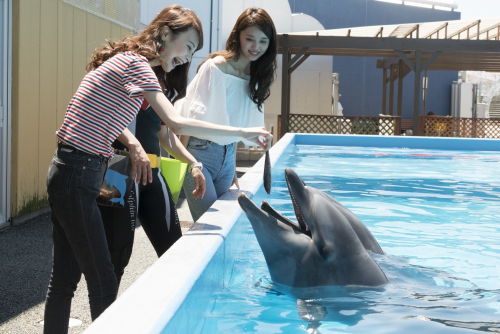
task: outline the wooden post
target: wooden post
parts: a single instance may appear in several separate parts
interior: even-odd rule
[[[402,117],[402,109],[403,89],[403,83],[404,75],[403,71],[404,69],[404,65],[403,60],[399,59],[398,70],[398,85],[397,106],[397,114],[401,119]]]
[[[419,121],[420,119],[417,135],[420,136],[424,136],[424,130],[425,120],[425,116],[419,116]]]
[[[399,136],[401,132],[401,117],[397,117],[395,120],[395,131],[394,135],[395,135]]]
[[[383,68],[383,80],[382,105],[382,114],[388,115],[387,114],[386,102],[387,90],[387,69],[385,68]]]
[[[421,73],[422,69],[421,58],[421,50],[416,50],[415,55],[415,62],[414,67],[415,65],[414,94],[413,119],[413,134],[418,136],[419,132],[419,120],[420,102],[421,80]]]
[[[283,33],[283,41],[282,64],[282,86],[281,125],[281,137],[285,135],[288,131],[288,126],[290,111],[290,82],[289,63],[291,59],[291,54],[289,49],[287,46],[288,35]]]
[[[390,67],[390,78],[389,97],[389,114],[390,116],[394,116],[393,108],[394,102],[394,74],[395,64],[391,64]]]

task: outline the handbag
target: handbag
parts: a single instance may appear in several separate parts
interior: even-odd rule
[[[108,163],[108,167],[100,190],[100,194],[97,198],[97,204],[100,205],[115,207],[120,208],[124,208],[125,202],[129,195],[131,190],[135,187],[135,180],[131,178],[132,164],[129,156],[116,154]]]
[[[161,172],[164,178],[167,183],[172,195],[175,204],[176,204],[181,191],[187,167],[187,163],[183,163],[179,160],[162,157],[161,160]]]

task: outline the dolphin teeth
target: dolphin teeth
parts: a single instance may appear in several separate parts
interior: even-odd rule
[[[307,231],[309,231],[309,228],[300,210],[292,191],[290,187],[289,180],[285,173],[285,177],[287,185],[290,195],[294,209],[297,220],[302,230]]]
[[[265,201],[263,201],[261,205],[261,210],[267,213],[281,222],[288,225],[294,229],[311,237],[310,231],[308,230],[303,230],[301,227],[291,220],[285,217],[277,211],[270,205]]]

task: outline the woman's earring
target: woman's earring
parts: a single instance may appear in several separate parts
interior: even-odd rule
[[[162,44],[160,45],[162,45],[160,49],[160,51],[164,52],[162,51],[164,51],[165,41],[162,41]]]

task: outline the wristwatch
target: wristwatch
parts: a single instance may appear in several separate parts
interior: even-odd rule
[[[196,162],[188,166],[188,172],[191,173],[192,169],[195,168],[199,168],[201,172],[202,169],[203,171],[203,164],[200,162]]]

